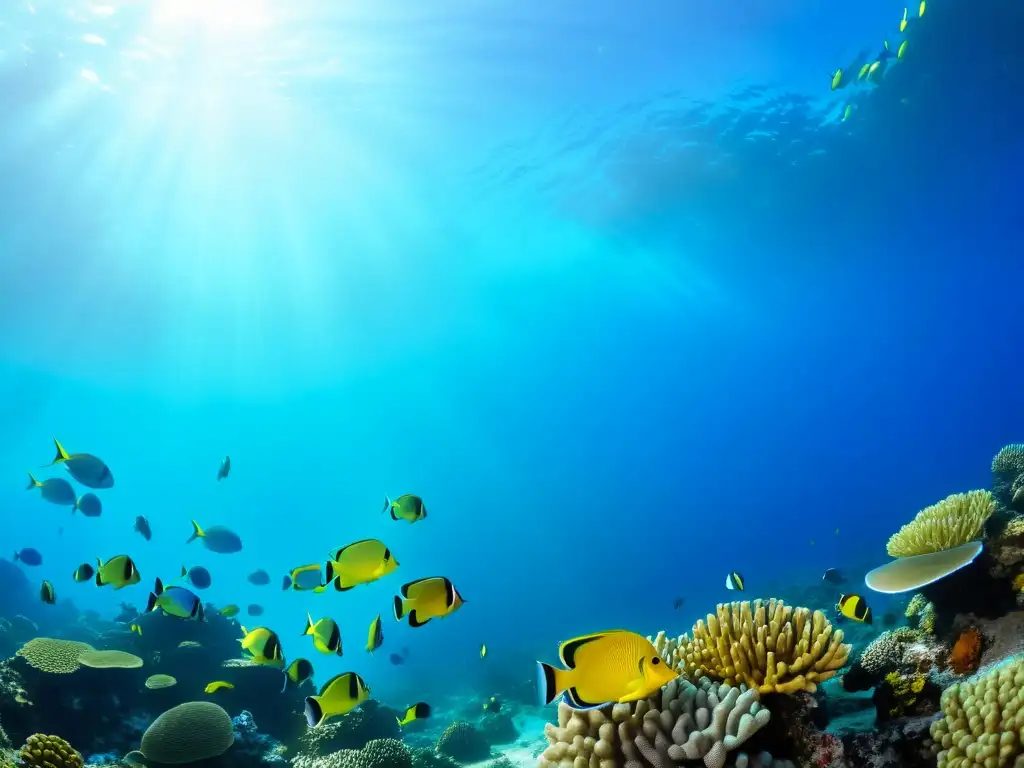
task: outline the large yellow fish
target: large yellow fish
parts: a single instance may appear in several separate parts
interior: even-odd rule
[[[334,581],[337,590],[345,591],[359,585],[373,582],[394,571],[400,565],[387,546],[377,539],[367,539],[352,543],[335,551],[325,566],[325,576],[326,582]]]
[[[330,718],[346,714],[369,698],[370,692],[362,678],[354,672],[345,672],[325,682],[318,695],[305,698],[305,716],[310,727],[317,727]]]
[[[383,639],[382,624],[380,614],[378,614],[372,622],[369,628],[366,650],[371,653],[382,645]]]
[[[113,585],[115,591],[129,585],[133,585],[139,582],[141,577],[131,557],[124,555],[118,555],[103,563],[101,559],[97,557],[97,567],[95,577],[95,582],[97,586]]]
[[[266,627],[259,627],[249,632],[243,625],[241,629],[244,636],[239,641],[243,649],[251,655],[250,660],[257,664],[280,668],[284,668],[284,661],[280,641],[276,633]]]
[[[651,642],[636,633],[623,630],[611,630],[575,638],[562,643],[559,648],[560,660],[567,669],[559,669],[538,661],[538,684],[545,704],[549,704],[561,693],[569,706],[578,709],[591,709],[614,703],[629,702],[647,698],[677,677],[678,673],[661,659]]]
[[[401,588],[401,596],[394,597],[394,614],[398,621],[408,614],[410,627],[420,627],[433,618],[442,618],[452,613],[462,606],[465,602],[454,587],[451,581],[445,577],[430,577],[405,584]]]
[[[307,624],[303,635],[312,635],[315,648],[322,653],[328,654],[335,653],[340,656],[342,655],[342,641],[340,628],[333,619],[326,617],[314,622],[311,615],[307,612]]]

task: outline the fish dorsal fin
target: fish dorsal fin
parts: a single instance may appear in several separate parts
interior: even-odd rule
[[[562,643],[559,648],[559,656],[562,663],[567,669],[575,669],[576,665],[576,655],[581,648],[590,643],[606,636],[608,632],[600,632],[575,638]]]

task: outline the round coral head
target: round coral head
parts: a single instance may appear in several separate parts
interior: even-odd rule
[[[972,541],[957,547],[939,552],[900,558],[870,571],[865,577],[865,585],[875,591],[888,594],[895,594],[915,590],[937,581],[968,565],[976,559],[983,549],[983,543],[979,541]]]

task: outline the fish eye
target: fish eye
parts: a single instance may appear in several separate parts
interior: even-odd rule
[[[662,662],[660,658],[656,656],[657,657],[654,657],[652,661],[652,665],[657,665]]]

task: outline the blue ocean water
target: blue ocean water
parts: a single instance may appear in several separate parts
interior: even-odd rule
[[[934,3],[907,31],[908,53],[879,84],[829,91],[835,69],[899,36],[900,2],[707,2],[429,3],[17,1],[0,9],[0,370],[2,542],[43,552],[31,580],[51,579],[60,598],[113,617],[123,600],[141,607],[153,578],[203,564],[214,576],[203,597],[218,605],[260,603],[289,656],[308,652],[304,614],[333,616],[342,627],[346,656],[317,663],[317,681],[348,668],[362,674],[380,699],[400,702],[532,676],[534,658],[554,659],[559,640],[605,627],[681,632],[724,599],[726,572],[741,570],[749,597],[769,597],[769,586],[817,581],[825,566],[856,568],[885,560],[884,540],[919,509],[953,492],[988,486],[991,455],[1022,436],[1020,200],[1024,155],[1018,94],[1020,2]],[[396,575],[348,593],[282,594],[276,582],[289,567],[323,559],[329,549],[369,536],[384,539],[401,563]],[[105,458],[117,479],[99,519],[82,518],[24,491],[26,469],[51,477],[52,439]],[[457,614],[414,631],[393,621],[390,602],[400,583],[435,574],[450,577],[467,603]],[[143,583],[116,593],[71,581],[76,564],[123,553],[137,559]],[[244,552],[219,556],[187,541],[191,520],[239,531]],[[414,526],[379,514],[384,495],[421,494],[430,516]],[[362,650],[371,618],[384,616],[385,646],[372,658]],[[273,574],[270,587],[252,587],[244,577],[258,567]],[[153,524],[150,543],[131,530],[139,513]],[[232,455],[231,477],[215,480],[223,455]],[[408,662],[391,666],[386,652],[406,647]]]

